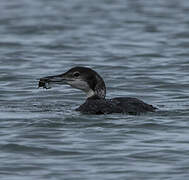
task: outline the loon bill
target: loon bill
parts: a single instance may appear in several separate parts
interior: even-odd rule
[[[136,98],[126,97],[119,97],[111,99],[105,99],[106,93],[106,87],[104,81],[100,75],[98,73],[91,69],[86,67],[74,67],[69,70],[65,73],[53,76],[50,76],[44,77],[40,79],[38,87],[42,87],[48,89],[49,89],[51,85],[56,84],[67,84],[75,88],[79,89],[83,91],[87,94],[87,98],[85,102],[78,108],[75,110],[88,114],[103,114],[120,113],[124,113],[136,115],[147,112],[154,112],[157,108],[142,101]]]

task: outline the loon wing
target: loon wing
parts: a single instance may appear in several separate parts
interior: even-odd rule
[[[87,99],[84,104],[83,104],[78,108],[75,110],[80,111],[83,113],[90,114],[102,114],[121,113],[125,113],[129,114],[138,115],[138,114],[150,111],[150,112],[154,112],[156,108],[151,105],[147,104],[140,100],[136,98],[124,97],[120,97],[122,98],[104,99]]]
[[[87,99],[84,104],[83,104],[78,108],[75,110],[82,112],[82,113],[91,114],[105,114],[118,113],[122,113],[122,111],[121,107],[117,106],[117,103],[113,102],[112,100],[100,99]]]
[[[113,98],[112,101],[113,101],[120,107],[121,107],[124,113],[133,114],[138,114],[148,112],[153,112],[158,108],[153,107],[153,106],[146,103],[136,98],[126,97],[119,97],[117,98]]]

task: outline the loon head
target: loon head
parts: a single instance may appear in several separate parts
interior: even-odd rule
[[[50,88],[46,85],[57,84],[68,84],[73,87],[81,90],[85,92],[86,93],[88,98],[102,98],[104,99],[106,95],[106,89],[105,84],[103,80],[99,74],[93,70],[89,68],[85,67],[75,67],[73,68],[72,68],[66,72],[65,73],[53,76],[48,76],[40,79],[39,83],[39,87],[48,88]]]

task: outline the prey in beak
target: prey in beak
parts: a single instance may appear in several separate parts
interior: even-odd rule
[[[50,83],[45,81],[45,80],[41,78],[38,84],[38,88],[42,87],[42,88],[46,89],[50,89],[51,87],[50,88]]]
[[[41,78],[40,79],[38,84],[38,88],[43,87],[41,88],[50,89],[52,85],[57,84],[66,84],[67,79],[68,80],[65,76],[65,74],[59,74],[61,75],[49,76]]]

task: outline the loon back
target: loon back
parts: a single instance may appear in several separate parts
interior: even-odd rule
[[[74,67],[69,70],[65,73],[53,76],[48,76],[40,79],[39,83],[39,87],[47,88],[51,88],[49,86],[53,84],[67,84],[75,88],[79,89],[83,91],[87,94],[87,99],[84,104],[82,104],[79,108],[75,109],[83,113],[92,114],[102,114],[119,113],[138,114],[147,112],[151,112],[155,111],[156,108],[151,105],[149,105],[140,100],[135,98],[125,97],[121,98],[105,99],[106,93],[106,87],[104,82],[101,76],[95,71],[89,68],[85,67]]]
[[[140,100],[136,98],[126,97],[118,97],[120,98],[106,99],[87,99],[84,104],[83,104],[78,108],[76,110],[86,114],[102,114],[121,113],[125,113],[133,115],[138,115],[142,113],[149,112],[153,112],[157,109],[151,105],[147,104]]]

